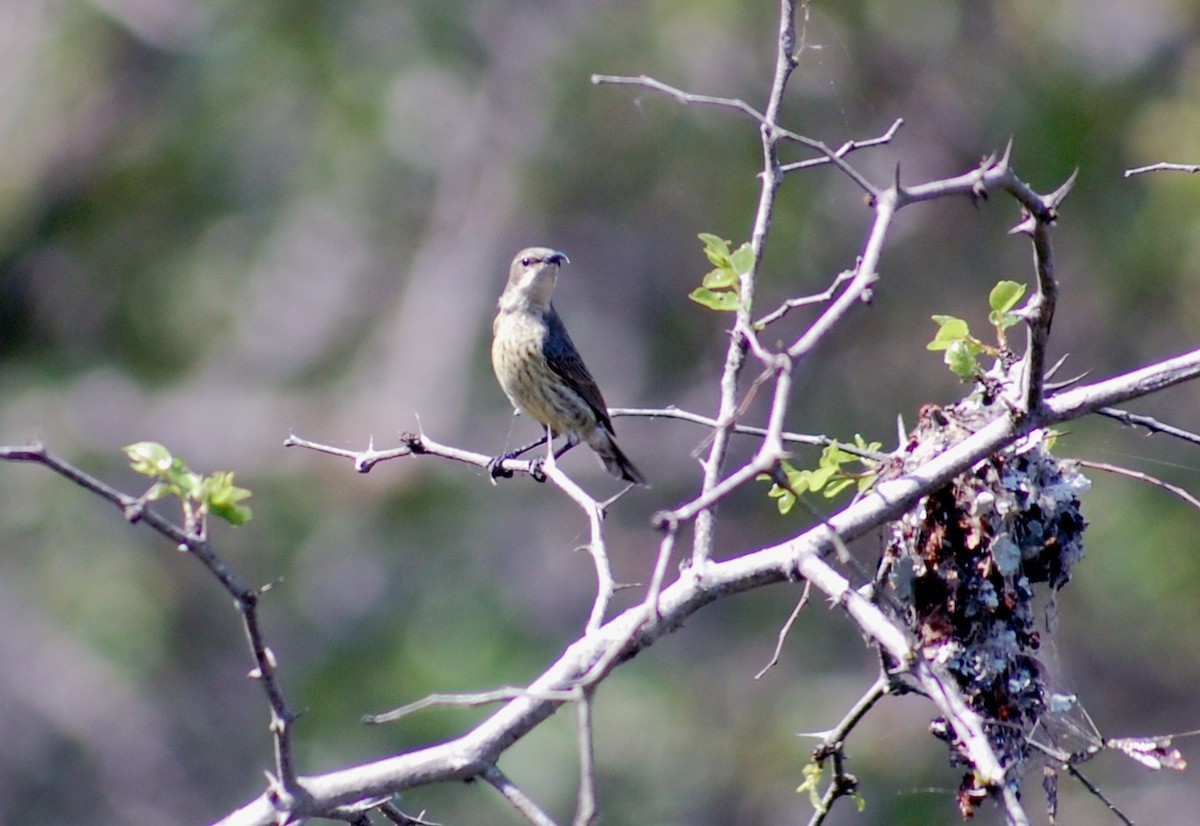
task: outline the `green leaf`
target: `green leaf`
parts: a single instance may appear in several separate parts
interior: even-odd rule
[[[795,791],[800,794],[807,793],[814,810],[821,811],[823,807],[819,785],[823,774],[823,768],[815,763],[808,763],[803,770],[804,781]]]
[[[833,498],[843,491],[855,484],[855,479],[848,477],[844,477],[833,481],[824,488],[823,495],[827,498]]]
[[[781,494],[778,498],[777,503],[778,510],[781,515],[787,515],[793,507],[797,500],[794,494],[789,491],[783,489],[779,489]]]
[[[996,314],[1005,314],[1012,310],[1024,295],[1027,289],[1027,285],[1014,281],[1002,280],[996,284],[989,294],[989,305]]]
[[[934,351],[947,349],[953,343],[968,338],[970,334],[967,322],[957,317],[945,315],[933,315],[932,320],[940,326],[935,338],[927,345],[927,350]]]
[[[711,233],[699,233],[698,238],[705,244],[705,253],[711,263],[716,267],[730,267],[730,257],[729,242]]]
[[[132,469],[137,473],[154,478],[165,478],[173,463],[173,458],[169,452],[162,444],[155,442],[140,442],[123,447],[123,451],[130,460]]]
[[[743,243],[730,257],[730,262],[734,270],[741,275],[746,275],[754,268],[754,253],[749,243]]]
[[[694,301],[713,310],[720,311],[737,311],[739,304],[739,298],[737,294],[731,291],[715,292],[703,286],[692,291],[688,296]]]
[[[703,287],[712,290],[727,289],[738,286],[738,274],[731,269],[725,268],[717,268],[706,274],[702,282]]]
[[[808,489],[814,492],[820,492],[834,475],[837,471],[837,466],[822,466],[810,472],[808,482]]]
[[[959,340],[950,343],[946,350],[944,360],[954,374],[964,381],[970,381],[982,373],[978,360],[979,347],[975,346],[968,340]]]
[[[195,511],[202,515],[212,513],[225,519],[235,525],[243,525],[251,519],[251,509],[239,503],[252,495],[250,490],[234,485],[234,472],[220,470],[206,477],[189,470],[181,458],[172,456],[164,446],[155,442],[140,442],[124,447],[124,451],[131,461],[131,467],[137,472],[158,480],[144,496],[146,501],[158,501],[169,496],[178,498],[189,516]]]

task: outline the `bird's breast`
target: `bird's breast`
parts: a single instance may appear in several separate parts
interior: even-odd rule
[[[593,430],[597,421],[594,412],[584,399],[550,367],[545,354],[545,344],[549,331],[543,318],[529,314],[500,312],[495,321],[492,351],[492,363],[498,382],[513,406],[543,425],[549,425],[557,434],[574,433],[584,436]]]

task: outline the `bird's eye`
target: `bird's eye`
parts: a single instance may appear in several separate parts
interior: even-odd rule
[[[537,259],[530,257],[525,257],[521,259],[521,266],[528,267],[537,262]]]

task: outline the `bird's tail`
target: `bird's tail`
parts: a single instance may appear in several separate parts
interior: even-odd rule
[[[650,487],[645,477],[620,449],[611,433],[601,426],[596,428],[588,440],[589,447],[598,455],[608,472],[615,477],[620,478],[635,484]]]

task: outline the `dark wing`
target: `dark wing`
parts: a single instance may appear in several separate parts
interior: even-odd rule
[[[543,349],[548,365],[558,375],[574,390],[578,393],[593,410],[597,418],[611,433],[615,433],[608,413],[606,404],[599,388],[580,356],[555,308],[551,305],[546,316],[547,334]]]

